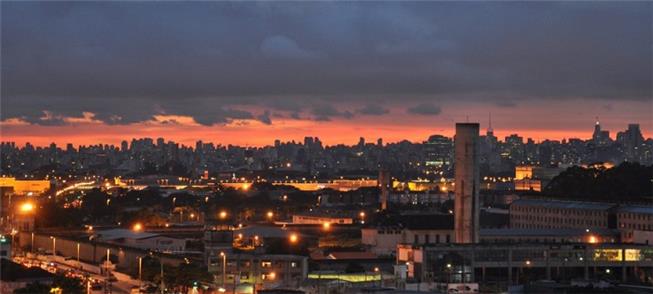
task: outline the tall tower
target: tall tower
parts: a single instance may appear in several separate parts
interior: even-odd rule
[[[380,195],[379,200],[380,204],[380,208],[382,211],[387,209],[387,203],[390,191],[391,187],[392,189],[391,182],[391,178],[389,170],[381,169],[379,171],[378,182],[378,183],[380,190]]]
[[[454,222],[455,230],[454,234],[456,243],[477,243],[479,239],[479,131],[480,127],[478,123],[456,123],[455,144],[455,193]]]

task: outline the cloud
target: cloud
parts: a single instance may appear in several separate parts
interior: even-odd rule
[[[340,111],[334,107],[329,104],[319,104],[314,106],[311,110],[311,114],[313,115],[313,119],[317,121],[330,121],[332,117],[341,117],[346,119],[350,119],[354,117],[353,113],[349,111]]]
[[[271,115],[270,111],[266,110],[265,112],[261,114],[256,117],[259,121],[267,125],[271,125],[272,124]]]
[[[432,116],[439,115],[441,112],[441,107],[428,103],[423,103],[409,108],[408,107],[407,112],[411,114],[422,115],[427,115]]]
[[[308,59],[317,57],[317,54],[310,52],[299,47],[299,45],[293,40],[285,36],[279,35],[274,36],[266,37],[263,41],[261,45],[261,51],[264,56],[270,57],[296,59]]]
[[[233,120],[267,119],[259,114],[262,109],[287,112],[290,117],[325,120],[383,113],[381,109],[368,108],[381,100],[390,105],[419,105],[436,96],[441,107],[460,101],[509,105],[513,103],[528,105],[530,101],[558,102],[578,98],[597,103],[650,100],[653,90],[650,45],[653,41],[653,30],[650,25],[653,3],[641,2],[522,3],[382,2],[323,2],[299,3],[277,2],[59,2],[16,1],[3,3],[0,17],[2,66],[0,70],[0,117],[44,125],[65,124],[64,117],[84,119],[84,112],[95,114],[93,119],[109,124],[126,124],[149,121],[158,114],[186,116],[203,125],[225,124]],[[344,110],[366,105],[351,112],[314,110],[314,105],[335,105]]]
[[[355,111],[360,114],[367,115],[383,115],[389,113],[389,110],[379,105],[375,104],[368,104],[360,108]]]

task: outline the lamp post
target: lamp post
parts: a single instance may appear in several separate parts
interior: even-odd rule
[[[30,249],[33,254],[34,252],[34,232],[32,232],[31,235],[31,245]]]
[[[379,268],[380,267],[374,267],[374,271],[378,276],[379,274],[379,287],[382,287],[382,273]]]
[[[138,270],[139,288],[143,287],[142,286],[142,258],[140,255],[138,258]]]
[[[50,238],[52,239],[52,253],[53,257],[56,256],[56,237],[51,236]]]
[[[226,280],[226,256],[225,252],[220,252],[220,256],[221,256],[223,260],[222,265],[222,288],[225,288]]]

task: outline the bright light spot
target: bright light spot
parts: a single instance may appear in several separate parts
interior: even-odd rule
[[[221,211],[219,214],[219,218],[222,219],[226,219],[227,215],[227,212],[225,211]]]
[[[292,233],[289,238],[290,242],[293,243],[297,243],[298,239],[298,235],[296,233]]]
[[[30,202],[26,202],[22,204],[19,209],[21,213],[28,213],[33,211],[34,209],[34,205]]]
[[[331,223],[329,222],[324,222],[323,225],[323,229],[326,231],[330,230],[331,226]]]
[[[592,244],[598,243],[598,238],[596,236],[592,235],[590,235],[588,239],[588,242]]]
[[[526,262],[526,265],[531,265],[531,261],[530,260],[526,260],[525,264]]]
[[[267,213],[267,217],[271,219],[272,217],[273,219],[274,213],[272,211],[268,211]]]
[[[138,232],[143,230],[143,227],[141,223],[135,223],[132,228],[133,231]]]

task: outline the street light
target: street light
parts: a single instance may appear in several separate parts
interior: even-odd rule
[[[49,237],[52,239],[52,255],[55,256],[56,256],[56,238],[52,236]]]
[[[273,211],[268,211],[267,214],[267,218],[270,220],[272,220],[274,216],[274,215]]]
[[[22,213],[29,213],[33,211],[34,209],[35,208],[33,203],[29,202],[25,202],[20,205],[19,210]]]
[[[375,273],[375,274],[379,275],[380,273],[379,280],[379,287],[382,287],[383,280],[382,276],[382,272],[381,274],[379,267],[374,267],[374,269],[373,269]]]
[[[330,222],[324,222],[323,224],[323,228],[325,231],[329,231],[331,227],[331,226]]]
[[[226,275],[226,256],[225,252],[220,252],[220,256],[221,256],[223,260],[222,272],[222,285],[223,289],[225,287]]]
[[[143,227],[141,223],[135,223],[132,228],[133,231],[135,232],[139,232],[143,230]]]
[[[298,242],[298,235],[296,233],[292,233],[289,237],[289,239],[290,243],[294,244]]]
[[[227,212],[223,210],[223,212],[222,210],[219,214],[219,218],[223,220],[226,219],[227,215]]]
[[[143,287],[142,286],[142,256],[139,256],[138,259],[138,270],[139,288]]]

